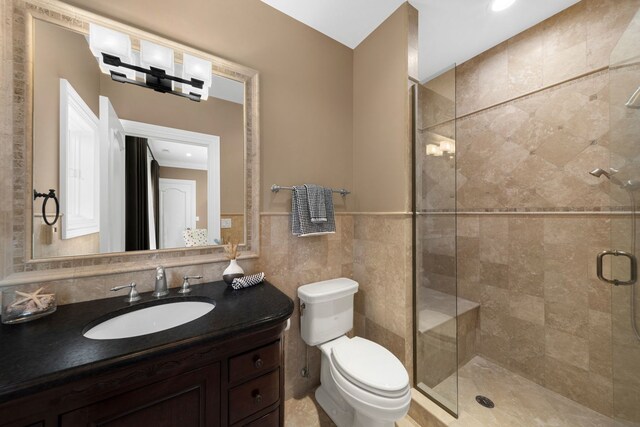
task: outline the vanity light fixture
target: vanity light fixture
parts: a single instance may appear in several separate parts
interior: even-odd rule
[[[211,84],[211,62],[185,54],[189,61],[197,63],[196,71],[192,71],[188,74],[183,73],[184,79],[173,75],[175,70],[174,53],[172,49],[144,40],[140,40],[140,65],[135,65],[131,47],[131,40],[127,35],[95,24],[90,24],[89,42],[92,53],[98,58],[101,70],[105,73],[110,75],[114,81],[131,84],[152,89],[158,92],[174,94],[198,102],[202,99],[208,99],[208,91]],[[136,80],[136,72],[144,74],[144,81]],[[182,91],[174,90],[174,83],[182,83]],[[190,70],[194,69],[191,65]]]
[[[116,71],[122,73],[129,79],[135,79],[135,70],[119,70],[118,68],[108,64],[103,60],[102,53],[105,53],[117,57],[120,61],[128,63],[133,63],[133,57],[130,38],[125,34],[91,23],[90,24],[90,35],[89,39],[90,49],[92,53],[98,60],[101,71],[106,74],[110,74],[111,71]]]
[[[508,8],[514,4],[516,0],[493,0],[491,4],[491,10],[495,12],[499,12],[504,10]]]
[[[151,70],[153,69],[162,70],[167,75],[174,75],[174,53],[172,49],[144,40],[140,40],[140,66]],[[173,91],[173,81],[169,80],[167,83]]]
[[[439,157],[443,155],[443,152],[439,146],[434,144],[427,144],[426,149],[426,153],[428,156],[432,156]]]
[[[200,95],[202,100],[207,100],[212,81],[211,66],[211,62],[188,54],[184,52],[183,57],[182,79],[187,80],[196,79],[204,82],[203,88],[198,88],[185,84],[182,85],[182,89],[183,93],[195,93]]]
[[[454,154],[455,152],[455,145],[453,141],[446,140],[440,142],[439,145],[440,150],[445,153]]]

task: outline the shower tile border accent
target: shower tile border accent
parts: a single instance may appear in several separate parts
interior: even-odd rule
[[[502,107],[508,106],[523,100],[527,100],[543,92],[547,92],[552,93],[556,91],[564,89],[573,85],[581,83],[592,78],[606,75],[609,71],[609,67],[600,67],[600,68],[578,75],[550,85],[542,87],[530,92],[499,102],[492,104],[492,105],[475,110],[456,117],[456,119],[451,121],[463,122],[471,118],[476,115],[492,111]],[[626,66],[622,66],[619,68],[623,68]]]
[[[427,210],[416,212],[416,215],[449,214],[471,215],[494,214],[523,214],[527,215],[532,214],[590,214],[599,215],[622,214],[632,214],[632,207],[619,206],[621,207],[591,207],[593,208],[567,207],[523,208],[491,208],[475,210],[457,210],[451,209],[431,210]]]

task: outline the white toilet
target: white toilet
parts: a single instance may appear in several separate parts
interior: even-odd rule
[[[409,410],[411,395],[408,373],[401,362],[387,349],[371,341],[358,337],[348,338],[345,334],[353,328],[353,299],[358,287],[358,283],[348,278],[340,278],[305,285],[298,288],[298,296],[301,301],[301,334],[304,341],[311,346],[318,346],[322,353],[321,368],[321,386],[317,389],[315,394],[317,401],[338,427],[359,427],[394,426],[394,422],[405,416]]]

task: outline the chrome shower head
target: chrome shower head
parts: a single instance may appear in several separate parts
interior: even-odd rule
[[[619,172],[619,170],[613,168],[609,168],[609,172],[601,168],[598,168],[588,172],[593,176],[598,178],[604,175],[608,179],[616,185],[623,189],[630,191],[635,191],[640,189],[640,181],[636,180],[627,180],[623,182],[613,176]]]

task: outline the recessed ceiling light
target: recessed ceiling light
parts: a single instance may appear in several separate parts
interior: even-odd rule
[[[190,153],[186,153],[187,158],[188,157],[191,157],[193,155]]]
[[[491,9],[495,12],[503,11],[504,10],[508,8],[514,4],[516,0],[493,0],[491,4]]]

